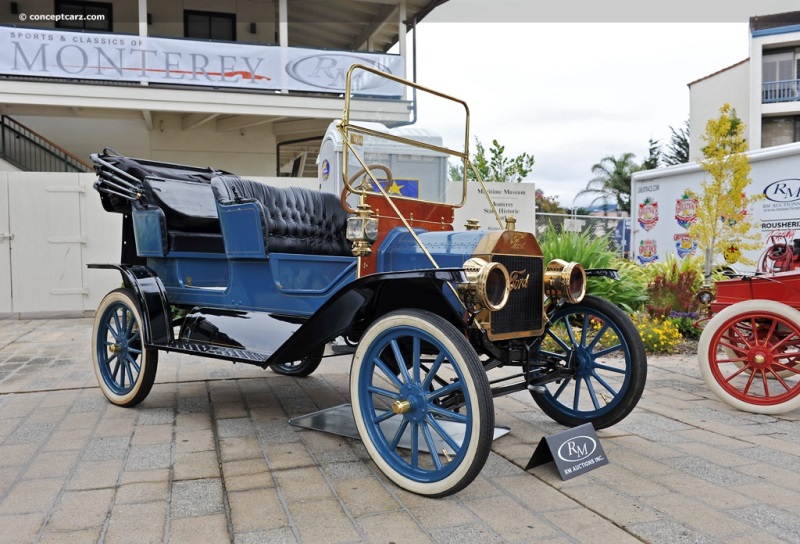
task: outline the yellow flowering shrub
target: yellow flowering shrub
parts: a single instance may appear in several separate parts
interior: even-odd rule
[[[675,320],[671,318],[658,317],[654,318],[644,313],[630,316],[642,339],[647,352],[653,354],[673,354],[683,340],[683,336]],[[604,323],[592,317],[583,342],[586,346],[594,343],[594,350],[599,351],[619,344],[619,339],[612,329],[602,327]],[[553,339],[551,335],[555,335],[568,345],[572,345],[563,320],[559,320],[551,325],[551,332],[545,336],[541,346],[544,351],[559,354],[565,353],[561,345]],[[583,333],[581,322],[577,320],[572,329],[572,334],[579,342]],[[598,341],[594,342],[597,333],[603,333]]]
[[[676,347],[681,343],[683,336],[675,323],[669,319],[657,318],[652,318],[646,315],[633,315],[632,319],[639,332],[644,344],[646,351],[650,353],[670,354],[675,352]]]

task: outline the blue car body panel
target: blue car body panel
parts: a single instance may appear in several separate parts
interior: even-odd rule
[[[145,343],[151,347],[266,365],[295,360],[326,341],[343,334],[357,338],[381,314],[403,308],[425,309],[446,317],[459,327],[465,327],[466,313],[452,285],[464,280],[460,269],[471,256],[485,233],[414,230],[435,260],[434,265],[408,230],[399,227],[389,232],[376,249],[377,273],[357,279],[358,258],[351,256],[342,228],[347,218],[332,195],[305,190],[268,188],[241,178],[215,177],[216,172],[171,166],[169,171],[143,160],[138,163],[158,172],[154,177],[141,180],[145,199],[125,197],[123,172],[115,168],[100,172],[100,183],[117,178],[116,189],[102,195],[105,209],[124,214],[122,265],[100,265],[120,270],[126,286],[137,292],[147,325]],[[176,179],[161,179],[166,173]],[[173,322],[174,313],[183,317]],[[176,335],[173,325],[182,327]]]
[[[459,268],[463,266],[464,262],[473,256],[476,247],[485,234],[481,231],[465,231],[461,232],[447,231],[435,231],[429,232],[422,229],[415,229],[416,236],[421,240],[440,268]],[[388,234],[378,250],[377,264],[380,272],[424,269],[433,268],[432,264],[412,235],[405,228],[399,227],[394,229]]]

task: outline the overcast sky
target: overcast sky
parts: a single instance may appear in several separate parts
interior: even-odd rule
[[[573,198],[592,177],[591,167],[605,156],[633,152],[639,161],[645,158],[650,137],[667,143],[671,127],[680,128],[689,115],[689,93],[687,84],[748,57],[748,26],[746,22],[716,22],[717,16],[698,22],[655,23],[643,16],[634,22],[573,23],[561,21],[561,15],[553,14],[555,21],[514,23],[510,22],[480,23],[464,22],[458,10],[460,0],[452,0],[434,12],[442,22],[422,22],[417,33],[417,81],[465,100],[469,104],[472,118],[472,133],[488,145],[497,138],[511,156],[524,152],[532,153],[537,160],[530,180],[567,207],[573,206]],[[526,9],[519,9],[519,20],[539,20]],[[447,128],[440,125],[433,127],[448,139]],[[620,4],[614,0],[596,0],[594,4]],[[695,0],[695,5],[713,3],[717,0]],[[531,6],[540,1],[510,3]],[[716,5],[732,5],[731,0]],[[585,196],[577,203],[586,204]]]

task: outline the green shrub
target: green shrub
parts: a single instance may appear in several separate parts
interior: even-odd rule
[[[696,295],[703,283],[702,262],[699,258],[690,256],[683,259],[679,259],[673,255],[668,255],[664,261],[651,263],[644,268],[644,273],[647,283],[647,302],[644,306],[651,317],[669,317],[672,312],[684,314],[689,313],[696,313],[699,309],[699,305]]]
[[[620,281],[599,277],[588,278],[587,292],[610,301],[629,313],[639,308],[646,299],[645,291],[646,281],[640,267],[629,261],[620,259],[615,252],[609,249],[609,236],[595,237],[587,233],[564,232],[559,234],[552,227],[544,231],[538,240],[543,252],[545,263],[557,258],[570,262],[578,262],[586,268],[613,268],[619,271]]]
[[[699,315],[698,313],[691,312],[687,313],[673,312],[666,318],[677,327],[683,338],[689,339],[698,340],[702,332],[702,328],[696,325]]]

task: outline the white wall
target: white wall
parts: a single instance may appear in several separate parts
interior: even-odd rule
[[[86,265],[92,263],[119,263],[122,215],[103,211],[99,195],[92,187],[96,177],[92,174],[23,172],[0,172],[0,233],[11,233],[14,239],[0,241],[0,317],[34,318],[39,317],[91,315],[105,294],[121,285],[120,275],[112,270],[89,270]],[[501,215],[509,213],[517,216],[517,230],[534,232],[534,184],[486,184],[492,187],[503,185],[515,194],[493,195]],[[469,207],[457,210],[455,228],[460,230],[468,218],[479,218],[483,227],[493,231],[498,226],[487,207],[484,195],[478,194],[478,184],[470,184]],[[317,190],[319,184],[317,178],[286,178],[251,176],[255,180],[279,187],[299,186]],[[462,187],[459,183],[456,191],[459,195]]]
[[[10,259],[11,255],[9,250],[11,241],[9,237],[10,230],[9,225],[8,179],[8,172],[0,171],[0,316],[8,314],[12,311],[11,300],[11,264]]]
[[[700,138],[705,132],[708,121],[719,116],[719,109],[727,102],[735,109],[738,117],[746,123],[745,137],[754,149],[752,139],[757,132],[760,137],[760,121],[757,127],[751,126],[750,78],[751,62],[748,61],[725,70],[694,83],[690,87],[690,163],[703,157],[701,149],[705,145]],[[761,93],[759,89],[758,96],[760,100]]]
[[[700,158],[702,145],[700,137],[704,132],[707,121],[717,115],[719,107],[726,101],[735,107],[739,116],[746,124],[745,136],[751,150],[760,149],[766,142],[762,142],[762,119],[766,117],[794,115],[800,114],[800,102],[796,101],[762,104],[762,61],[764,52],[770,50],[800,48],[800,32],[788,32],[777,34],[750,38],[750,56],[748,61],[710,76],[690,86],[690,155],[692,160]]]
[[[19,169],[6,161],[2,159],[0,159],[0,172],[15,171],[19,171]]]
[[[88,163],[90,154],[99,152],[106,147],[110,147],[127,156],[205,166],[226,170],[242,176],[265,176],[274,175],[276,171],[276,141],[270,124],[229,131],[218,131],[216,123],[212,121],[188,130],[183,129],[181,114],[154,113],[152,117],[153,128],[149,131],[142,117],[124,116],[109,118],[32,116],[13,116],[16,120]]]

